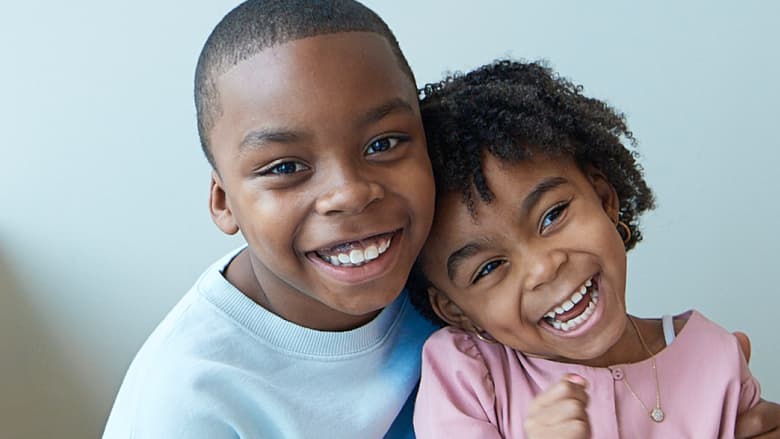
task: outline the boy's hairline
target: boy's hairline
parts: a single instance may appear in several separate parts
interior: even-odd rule
[[[309,35],[298,36],[280,40],[267,45],[261,45],[229,62],[225,62],[223,57],[220,62],[209,62],[209,67],[205,69],[205,80],[199,81],[195,85],[202,85],[209,89],[209,102],[207,103],[208,111],[199,117],[199,130],[205,130],[201,135],[207,144],[203,146],[206,151],[206,157],[212,168],[219,175],[213,153],[213,145],[211,139],[211,133],[217,122],[223,114],[218,84],[220,79],[241,64],[267,50],[277,48],[286,44],[306,39],[339,34],[360,33],[367,33],[379,36],[385,43],[395,59],[395,63],[403,75],[409,79],[414,95],[418,96],[416,80],[406,58],[400,50],[395,50],[393,42],[383,33],[367,29],[359,29],[355,30],[341,30],[321,32]],[[200,57],[198,61],[197,71],[201,72],[200,64],[207,61]]]

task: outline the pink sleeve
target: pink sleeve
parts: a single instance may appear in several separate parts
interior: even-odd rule
[[[416,402],[413,422],[417,438],[445,438],[449,439],[464,438],[502,438],[496,426],[495,403],[493,382],[478,349],[466,334],[451,328],[445,328],[435,333],[424,345],[423,352],[421,382]]]
[[[741,385],[740,388],[739,403],[737,413],[740,414],[744,412],[758,403],[760,399],[760,384],[750,371],[741,348],[739,348],[740,352],[739,360],[740,378]]]

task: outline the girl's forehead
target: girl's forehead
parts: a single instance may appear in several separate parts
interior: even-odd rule
[[[471,190],[471,208],[461,192],[449,191],[437,194],[437,199],[434,223],[426,247],[429,251],[435,252],[469,240],[477,235],[488,238],[524,216],[530,218],[533,209],[543,196],[556,190],[567,187],[573,187],[583,190],[588,183],[588,179],[571,157],[537,155],[532,158],[515,162],[506,161],[490,156],[486,157],[483,166],[486,183],[492,195],[491,200],[483,200],[474,186]]]
[[[531,191],[542,181],[554,178],[562,178],[568,180],[578,180],[586,177],[582,169],[578,166],[573,157],[566,155],[551,155],[539,153],[522,160],[510,160],[499,158],[491,154],[485,154],[482,160],[481,173],[484,178],[484,183],[489,193],[487,199],[482,195],[474,182],[477,177],[476,172],[471,178],[472,183],[469,188],[468,196],[456,190],[437,190],[437,212],[442,212],[464,208],[468,209],[468,203],[471,203],[473,211],[476,215],[477,210],[490,210],[492,201],[495,197],[508,194],[512,196],[518,197],[524,192]]]

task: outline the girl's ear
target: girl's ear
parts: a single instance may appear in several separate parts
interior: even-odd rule
[[[617,223],[619,219],[619,210],[620,202],[616,191],[613,185],[608,180],[604,174],[599,170],[592,166],[588,166],[587,175],[596,193],[599,197],[603,207],[609,218],[615,223]]]
[[[209,206],[212,219],[219,229],[229,235],[233,235],[239,231],[239,227],[235,220],[224,190],[220,177],[215,170],[212,170],[210,191]]]
[[[437,316],[450,325],[460,328],[464,330],[473,332],[475,329],[475,325],[463,312],[458,305],[453,302],[446,294],[433,287],[428,287],[428,297],[433,309]]]

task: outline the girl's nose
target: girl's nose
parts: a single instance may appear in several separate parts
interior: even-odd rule
[[[360,213],[374,202],[384,198],[384,190],[383,186],[375,182],[359,177],[344,179],[338,182],[334,182],[330,188],[319,196],[315,204],[315,208],[318,213],[322,215],[330,215],[343,214],[352,215]]]
[[[554,280],[558,275],[560,269],[568,259],[568,255],[565,251],[557,249],[534,252],[531,254],[526,255],[526,263],[528,267],[525,280],[524,287],[526,291],[532,291]]]

